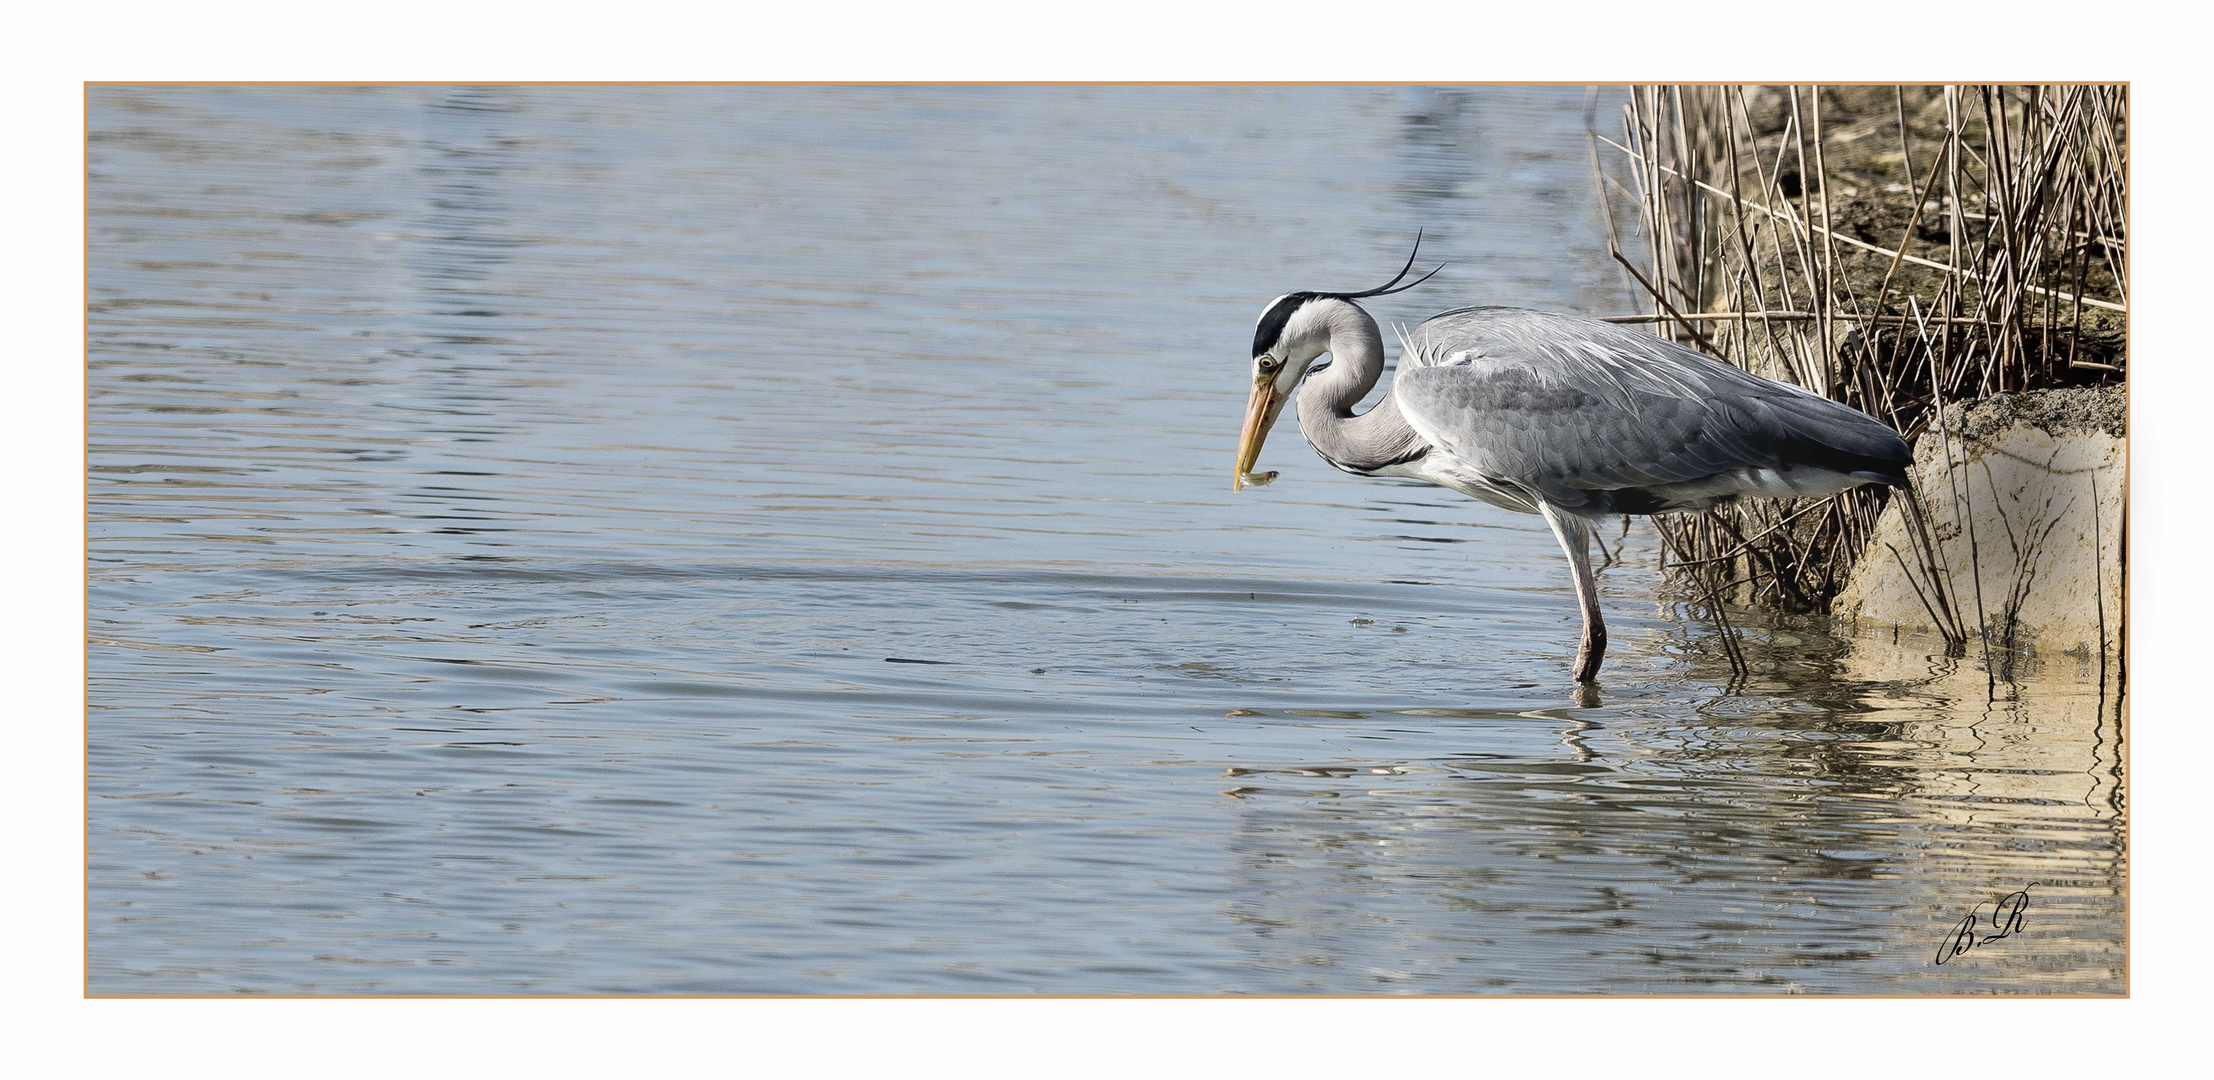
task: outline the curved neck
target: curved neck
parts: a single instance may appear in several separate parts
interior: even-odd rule
[[[1330,366],[1304,380],[1297,407],[1302,433],[1325,459],[1342,468],[1367,471],[1406,460],[1425,445],[1403,418],[1389,392],[1365,414],[1355,415],[1351,410],[1377,383],[1383,371],[1383,348],[1378,324],[1362,309],[1348,301],[1330,301],[1324,317],[1329,333]]]

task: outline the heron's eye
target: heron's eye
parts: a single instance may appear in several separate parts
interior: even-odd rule
[[[1278,361],[1270,357],[1264,357],[1258,361],[1258,367],[1261,372],[1266,373],[1271,373],[1278,369],[1280,365]]]

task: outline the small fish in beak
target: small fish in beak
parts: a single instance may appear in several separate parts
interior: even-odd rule
[[[1253,475],[1250,471],[1257,459],[1266,438],[1290,394],[1279,392],[1276,379],[1264,375],[1256,378],[1242,432],[1234,475],[1233,490],[1241,490],[1246,484],[1265,485],[1277,477],[1276,471]]]

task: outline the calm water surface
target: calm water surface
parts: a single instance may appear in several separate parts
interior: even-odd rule
[[[1430,285],[1371,305],[1386,324],[1479,300],[1602,314],[1633,310],[1606,248],[1577,89],[98,88],[94,90],[90,118],[90,987],[95,993],[2118,992],[2124,989],[2123,841],[2117,710],[2093,660],[2033,658],[1993,688],[1973,661],[1742,611],[1755,674],[1733,685],[1706,614],[1668,592],[1642,521],[1600,580],[1614,641],[1598,706],[1579,705],[1566,678],[1577,622],[1565,565],[1541,522],[1418,485],[1348,478],[1313,457],[1287,418],[1262,459],[1276,485],[1230,493],[1253,317],[1292,288],[1361,289],[1390,276],[1418,225],[1450,268]],[[2022,933],[1935,967],[1937,944],[1972,907],[2036,882]]]

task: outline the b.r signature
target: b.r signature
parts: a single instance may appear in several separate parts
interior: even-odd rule
[[[1999,899],[1989,917],[1993,932],[1978,934],[1978,917],[1983,905],[1979,902],[1940,945],[1935,960],[1937,966],[1974,949],[2020,933],[2024,928],[2023,916],[2028,904],[2029,886]]]

